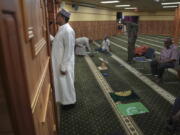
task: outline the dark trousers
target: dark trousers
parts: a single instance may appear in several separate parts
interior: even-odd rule
[[[164,71],[166,68],[174,68],[174,63],[172,62],[164,63],[160,63],[156,60],[155,60],[151,62],[151,71],[153,75],[158,75],[159,78],[162,78]]]
[[[134,56],[135,56],[135,51],[134,53],[135,49],[135,46],[136,38],[132,39],[128,39],[128,61],[132,61]]]
[[[110,53],[106,50],[101,49],[103,48],[99,48],[95,49],[95,50],[102,53],[108,54]]]
[[[173,115],[171,116],[176,115],[177,112],[180,111],[180,97],[177,97],[175,100],[174,104],[172,108],[171,115]]]

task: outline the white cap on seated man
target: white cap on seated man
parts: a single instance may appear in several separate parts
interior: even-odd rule
[[[91,43],[94,41],[86,37],[78,37],[80,38],[76,38],[76,43],[75,41],[76,46],[76,50],[75,51],[76,55],[80,55],[83,56],[87,54],[87,51],[91,52],[90,42]]]

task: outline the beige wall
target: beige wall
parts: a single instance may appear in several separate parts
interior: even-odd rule
[[[175,14],[173,11],[168,11],[166,12],[156,12],[152,13],[146,12],[123,12],[123,15],[126,16],[137,16],[141,17],[139,18],[140,22],[141,20],[144,21],[157,20],[155,21],[168,20],[170,21],[171,19],[173,22]]]
[[[92,8],[79,6],[79,8],[76,12],[71,6],[72,5],[66,4],[65,5],[63,8],[71,12],[72,16],[71,14],[71,18],[70,21],[115,21],[116,19],[116,11],[109,10],[103,9]]]
[[[96,8],[91,8],[87,7],[79,6],[79,8],[76,12],[72,7],[71,4],[68,4],[66,3],[63,8],[64,8],[72,13],[70,21],[115,21],[116,19],[116,11],[114,10]],[[151,12],[132,12],[122,11],[124,16],[139,16],[140,21],[149,21],[153,20],[158,21],[164,21],[162,20],[173,21],[174,19],[174,11],[155,12],[149,13]]]

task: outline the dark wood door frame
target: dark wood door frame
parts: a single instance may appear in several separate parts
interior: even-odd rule
[[[54,100],[53,101],[54,107],[55,117],[54,117],[56,125],[57,125],[56,128],[56,133],[60,134],[59,133],[59,129],[60,131],[59,127],[60,125],[58,124],[60,124],[58,120],[59,114],[58,114],[59,112],[57,103],[56,105],[55,96],[55,91],[54,87],[53,76],[52,71],[53,73],[52,66],[52,60],[50,59],[49,71],[50,73],[50,78],[52,89],[53,89],[52,94]],[[47,31],[46,29],[46,34],[48,49],[48,54],[51,58],[51,50],[50,39],[49,24],[48,9],[48,0],[45,0],[45,7],[44,5],[46,13],[45,15],[46,17],[46,25]],[[55,4],[53,0],[52,0],[52,4]]]
[[[32,115],[29,97],[27,88],[28,89],[24,65],[23,58],[23,54],[21,48],[22,45],[20,33],[23,32],[19,30],[20,26],[20,14],[17,9],[18,9],[18,3],[19,4],[17,0],[2,0],[0,6],[0,61],[0,73],[2,77],[3,87],[5,88],[4,90],[9,107],[9,110],[11,118],[13,128],[15,135],[35,135],[35,129],[34,127]]]

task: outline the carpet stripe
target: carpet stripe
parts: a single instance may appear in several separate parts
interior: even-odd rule
[[[100,86],[108,101],[112,107],[120,122],[125,130],[127,135],[143,135],[142,131],[139,128],[134,121],[130,116],[124,116],[120,114],[116,106],[116,105],[108,93],[113,91],[111,87],[104,78],[99,71],[94,63],[89,56],[85,56],[85,59],[88,64],[88,65],[90,68],[90,69],[95,77]]]

